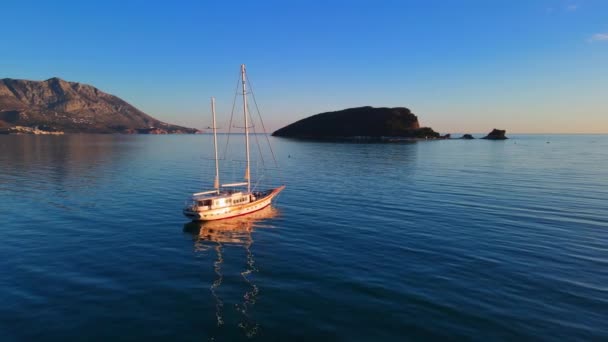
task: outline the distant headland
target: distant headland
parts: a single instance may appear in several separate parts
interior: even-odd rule
[[[298,121],[284,127],[272,133],[272,136],[311,140],[346,141],[368,141],[395,142],[417,140],[439,140],[452,139],[450,134],[441,135],[429,127],[421,127],[417,117],[408,108],[402,107],[387,108],[383,107],[378,108],[366,106],[316,114]],[[507,139],[504,130],[495,130],[482,139],[499,140]],[[475,139],[471,134],[464,134],[460,139]]]
[[[120,98],[103,92],[92,86],[75,82],[68,82],[58,78],[53,78],[43,81],[32,81],[6,78],[0,80],[0,133],[32,134],[65,133],[114,133],[137,134],[173,134],[196,133],[196,129],[184,127],[162,122],[144,113]]]
[[[440,138],[440,134],[429,127],[420,127],[418,117],[405,107],[385,108],[376,108],[368,106],[330,112],[320,113],[298,121],[273,132],[273,136],[307,139],[331,140],[338,139],[381,139],[388,137],[395,139],[401,138],[414,139],[433,139]]]

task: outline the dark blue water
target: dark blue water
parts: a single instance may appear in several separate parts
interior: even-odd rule
[[[69,135],[55,137],[35,136],[0,136],[0,341],[215,340],[427,340],[431,338],[504,339],[608,339],[608,136],[515,136],[509,141],[438,141],[403,144],[351,144],[301,142],[272,138],[287,187],[275,207],[256,216],[212,225],[187,224],[180,210],[187,195],[212,184],[209,136],[123,136]]]

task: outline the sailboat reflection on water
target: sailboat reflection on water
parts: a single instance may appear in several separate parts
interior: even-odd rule
[[[249,313],[256,302],[259,291],[258,287],[251,278],[252,273],[258,272],[251,248],[253,244],[252,232],[256,229],[263,228],[269,228],[273,226],[264,224],[266,220],[277,217],[279,212],[276,208],[270,206],[248,215],[218,221],[196,222],[191,222],[184,225],[184,231],[193,235],[195,252],[206,252],[211,249],[215,250],[216,258],[213,264],[214,270],[216,276],[210,287],[211,293],[215,300],[217,327],[225,325],[225,311],[224,302],[218,292],[224,281],[224,255],[226,247],[243,246],[246,254],[245,269],[240,272],[241,279],[247,286],[247,290],[240,299],[241,303],[235,305],[236,312],[240,316],[238,325],[248,337],[253,337],[258,333],[259,325],[253,321]]]

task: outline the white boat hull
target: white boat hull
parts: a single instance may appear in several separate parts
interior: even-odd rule
[[[183,210],[184,215],[194,221],[209,221],[225,219],[249,214],[263,209],[270,205],[273,199],[283,190],[285,186],[282,186],[275,189],[268,195],[251,202],[240,205],[234,205],[222,208],[213,209],[197,208],[187,208]]]

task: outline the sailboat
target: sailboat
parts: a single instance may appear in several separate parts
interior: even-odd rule
[[[249,115],[247,103],[247,78],[245,65],[241,64],[241,72],[245,141],[246,168],[243,182],[220,184],[219,177],[219,167],[217,141],[217,131],[215,113],[215,98],[211,102],[213,139],[215,156],[215,176],[213,189],[205,191],[194,193],[183,210],[183,214],[193,221],[209,221],[225,219],[238,216],[247,215],[265,208],[271,205],[272,201],[285,187],[284,185],[274,188],[262,190],[252,190],[251,184],[250,167],[249,120]]]

